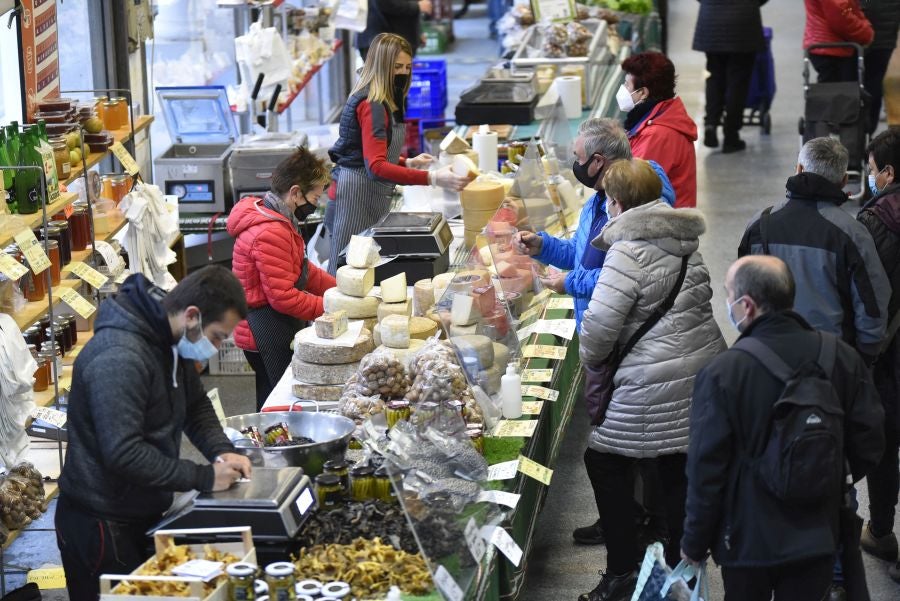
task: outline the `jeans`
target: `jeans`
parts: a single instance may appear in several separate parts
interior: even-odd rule
[[[738,568],[722,567],[722,573],[725,591],[725,601],[770,601],[774,592],[774,601],[821,601],[827,598],[830,591],[832,557],[824,557],[784,565],[765,568]]]
[[[874,132],[879,122],[883,95],[883,82],[893,50],[879,48],[866,50],[865,57],[864,87],[870,96],[869,113],[869,134]]]
[[[720,123],[724,111],[723,131],[726,142],[736,140],[743,123],[743,115],[756,57],[755,53],[707,53],[707,69],[710,74],[706,81],[706,112],[705,123],[706,127],[716,127]]]
[[[274,388],[275,383],[271,382],[269,378],[261,356],[259,352],[247,351],[245,349],[244,354],[255,374],[255,386],[257,411],[261,411],[262,407]]]
[[[636,570],[643,556],[643,549],[638,549],[638,535],[635,517],[634,486],[635,476],[641,462],[655,462],[658,470],[642,470],[642,475],[657,473],[659,480],[652,485],[659,487],[669,536],[665,546],[667,563],[674,567],[680,560],[680,544],[685,516],[685,503],[687,482],[685,472],[686,454],[665,455],[650,459],[637,459],[588,449],[585,454],[585,464],[595,493],[608,554],[607,572],[618,576]]]
[[[60,550],[69,596],[72,600],[96,600],[100,594],[99,577],[103,574],[129,574],[146,560],[152,552],[149,539],[145,533],[157,520],[141,524],[125,523],[102,519],[91,515],[69,501],[63,492],[58,499],[55,517],[58,546]]]

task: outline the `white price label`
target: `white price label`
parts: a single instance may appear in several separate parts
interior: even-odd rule
[[[66,303],[79,315],[86,320],[96,311],[96,307],[74,290],[70,289],[64,289],[60,294],[60,298]]]
[[[529,437],[533,436],[538,424],[538,420],[500,420],[494,430],[493,436],[498,437]]]
[[[479,529],[473,518],[470,518],[464,531],[464,535],[469,549],[476,562],[480,562],[486,551],[486,544],[480,533]]]
[[[73,262],[70,266],[71,272],[93,287],[97,289],[101,288],[108,280],[109,278],[90,266],[83,262]]]
[[[548,310],[563,309],[570,310],[574,310],[574,299],[569,296],[564,297],[556,297],[549,299],[546,306]]]
[[[120,142],[115,142],[110,148],[110,150],[119,160],[126,172],[133,176],[139,173],[140,169],[134,158]]]
[[[449,573],[444,566],[438,566],[433,577],[435,584],[448,601],[462,601],[464,594],[462,590],[457,583]]]
[[[515,477],[518,471],[519,459],[500,463],[489,466],[487,479],[490,481],[511,479]]]
[[[51,266],[51,262],[31,229],[24,229],[14,236],[15,241],[24,255],[31,269],[34,274],[40,274]]]
[[[27,267],[20,263],[13,257],[3,252],[0,252],[0,273],[1,273],[11,280],[17,280],[24,276],[29,271]]]
[[[539,316],[545,307],[542,305],[537,305],[528,309],[521,314],[519,318],[521,322],[525,322],[534,317]]]
[[[477,498],[477,502],[489,502],[506,506],[513,509],[517,506],[521,495],[504,491],[491,490],[487,491],[482,491]]]
[[[487,541],[495,546],[512,563],[516,566],[520,564],[523,554],[522,550],[505,529],[498,526],[486,526],[481,528],[481,534]]]
[[[207,392],[207,395],[210,401],[218,419],[221,425],[224,427],[226,422],[226,417],[217,387]]]
[[[31,416],[35,419],[40,419],[60,429],[64,427],[67,421],[67,417],[66,413],[55,409],[43,407],[35,407],[31,413]]]
[[[522,328],[517,331],[517,336],[520,343],[525,341],[535,330],[536,322]]]
[[[565,339],[570,340],[574,338],[575,331],[576,327],[574,319],[557,319],[551,320],[545,318],[534,323],[536,333],[546,333],[561,337]]]
[[[559,398],[559,392],[555,390],[541,386],[535,385],[522,385],[522,396],[530,396],[554,402]]]
[[[521,381],[524,382],[539,382],[537,383],[551,382],[553,377],[553,369],[524,369],[521,375]]]

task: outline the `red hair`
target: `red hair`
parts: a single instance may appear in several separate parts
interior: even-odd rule
[[[666,100],[674,97],[676,78],[674,66],[670,59],[660,52],[644,52],[627,58],[621,66],[626,73],[632,75],[635,89],[644,87],[648,88],[650,98],[662,100]]]

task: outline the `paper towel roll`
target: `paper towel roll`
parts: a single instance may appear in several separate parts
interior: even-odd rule
[[[575,119],[580,118],[582,114],[581,91],[581,78],[577,76],[563,76],[555,79],[554,84],[561,99],[568,119]]]
[[[498,134],[494,131],[477,131],[473,133],[472,142],[473,150],[477,153],[479,170],[483,172],[498,172]]]

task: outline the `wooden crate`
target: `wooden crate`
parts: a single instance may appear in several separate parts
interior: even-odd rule
[[[176,599],[180,601],[228,601],[228,582],[226,577],[209,595],[204,595],[203,581],[198,578],[171,576],[157,576],[104,574],[100,577],[101,601],[168,601]],[[164,552],[169,543],[177,537],[202,535],[241,534],[241,542],[209,544],[214,549],[234,555],[241,561],[256,564],[256,554],[250,527],[238,527],[234,528],[220,528],[169,530],[158,530],[153,537],[157,556]],[[187,597],[151,596],[138,596],[130,594],[112,594],[115,584],[124,580],[135,582],[185,582],[190,584],[191,594]],[[205,544],[193,544],[188,546],[198,557],[203,557]],[[135,573],[145,566],[150,560],[138,568]]]

